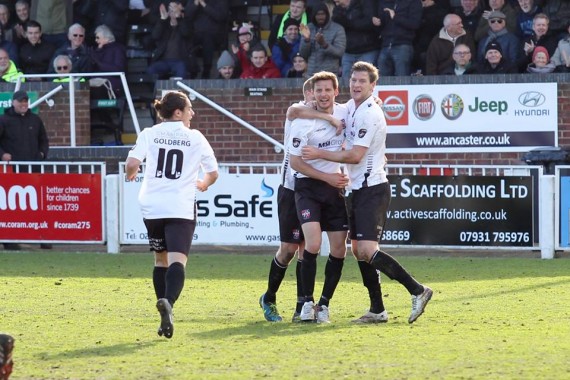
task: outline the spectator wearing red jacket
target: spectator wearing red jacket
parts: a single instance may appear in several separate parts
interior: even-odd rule
[[[254,78],[252,79],[275,78],[281,78],[280,70],[278,69],[272,61],[268,59],[267,54],[265,47],[261,46],[254,46],[251,51],[251,55],[250,59],[251,63],[241,74],[240,78],[245,79]]]

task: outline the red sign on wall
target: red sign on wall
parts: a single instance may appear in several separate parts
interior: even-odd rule
[[[407,126],[409,123],[408,110],[409,112],[408,99],[408,91],[391,90],[389,91],[379,91],[378,96],[383,102],[383,108],[387,123],[388,126]]]
[[[102,184],[101,174],[19,174],[0,174],[0,240],[25,241],[41,240],[46,241],[57,241],[80,242],[103,241],[102,206]]]

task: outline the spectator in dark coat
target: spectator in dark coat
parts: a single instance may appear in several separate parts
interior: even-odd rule
[[[455,45],[453,52],[453,62],[451,63],[441,71],[441,75],[455,75],[457,76],[462,75],[471,74],[475,73],[475,65],[472,60],[471,48],[465,44],[460,43]]]
[[[516,65],[511,62],[508,62],[502,55],[502,48],[497,42],[493,41],[486,46],[485,51],[485,59],[483,63],[477,64],[476,69],[476,74],[500,74],[517,73],[518,71]]]
[[[161,78],[165,79],[172,76],[182,78],[188,78],[187,63],[189,52],[187,41],[190,39],[190,27],[188,23],[184,21],[183,9],[181,5],[171,1],[167,9],[165,5],[161,4],[159,10],[162,18],[154,26],[152,32],[152,37],[157,46],[152,57],[152,63],[147,69],[147,73],[152,74],[156,74]]]
[[[488,18],[492,11],[501,11],[506,17],[506,27],[508,31],[512,33],[516,33],[517,28],[516,21],[516,12],[514,8],[503,0],[489,0],[489,9],[483,11],[481,18],[474,36],[476,42],[478,42],[482,39],[486,37],[488,32],[489,28]]]
[[[481,63],[485,58],[485,48],[491,41],[495,41],[501,45],[503,56],[508,62],[518,62],[521,54],[521,42],[515,34],[510,32],[506,28],[506,17],[501,11],[492,11],[488,18],[489,28],[487,37],[480,40],[477,59]]]
[[[86,32],[84,27],[79,24],[73,24],[68,29],[67,37],[68,42],[64,45],[55,51],[54,56],[65,55],[69,57],[72,63],[71,73],[86,73],[92,71],[92,62],[90,56],[89,49],[85,43]],[[50,72],[54,72],[53,65],[50,68]]]
[[[353,64],[358,61],[363,61],[375,64],[377,60],[380,49],[380,40],[378,37],[378,31],[372,20],[371,16],[375,14],[376,9],[375,4],[372,0],[337,0],[332,16],[332,20],[344,28],[346,37],[346,48],[341,60],[342,72],[342,78],[349,78]]]
[[[545,47],[548,52],[549,56],[553,56],[558,45],[558,37],[550,32],[549,27],[549,19],[547,15],[543,13],[540,13],[535,16],[533,20],[533,35],[524,40],[523,45],[523,53],[518,65],[520,71],[524,72],[528,66],[532,61],[532,55],[535,47],[540,46]]]
[[[450,11],[449,0],[422,0],[422,16],[420,26],[417,30],[413,44],[414,54],[414,58],[412,66],[412,71],[426,73],[426,57],[428,48],[431,41],[440,31],[444,18]]]
[[[377,67],[378,67],[382,76],[407,76],[411,74],[411,67],[413,56],[413,42],[415,38],[417,29],[421,26],[422,6],[421,0],[379,0],[377,8],[377,13],[378,17],[373,17],[373,23],[379,28],[382,41],[382,48],[379,55]]]
[[[533,30],[532,28],[534,16],[542,12],[541,8],[537,5],[536,5],[534,0],[518,0],[520,8],[517,12],[517,36],[522,39],[532,36]]]
[[[193,52],[201,51],[203,65],[201,69],[201,78],[206,79],[210,77],[215,53],[226,49],[228,42],[227,38],[228,32],[227,26],[229,17],[229,0],[189,0],[185,9],[185,16],[192,28],[192,48]]]
[[[455,9],[453,13],[457,14],[461,17],[463,25],[466,31],[467,32],[474,36],[483,12],[482,8],[480,4],[480,0],[461,0],[461,7]]]
[[[286,76],[288,78],[306,78],[307,76],[307,63],[303,56],[299,53],[297,53],[293,59],[293,66],[288,72]]]
[[[475,45],[471,35],[467,33],[463,27],[461,18],[455,14],[447,14],[444,19],[442,27],[438,35],[433,38],[427,50],[426,63],[426,75],[439,75],[443,74],[443,70],[447,68],[452,64],[454,47],[458,44],[464,44],[468,46],[470,51],[474,49]]]
[[[41,25],[37,22],[31,19],[26,25],[25,29],[28,42],[21,47],[19,54],[20,67],[25,74],[43,74],[48,73],[52,60],[53,55],[55,51],[55,47],[47,42],[42,41],[42,32]],[[38,78],[37,80],[42,80]]]
[[[95,31],[95,39],[98,43],[97,48],[92,50],[90,55],[94,65],[94,71],[99,72],[125,72],[127,64],[126,57],[126,51],[124,45],[116,41],[112,31],[105,25],[99,25]],[[106,77],[111,83],[116,96],[122,96],[122,86],[120,77],[116,76]]]
[[[12,39],[15,44],[20,48],[27,40],[25,34],[25,25],[29,20],[30,10],[29,3],[25,0],[18,0],[15,5],[16,19],[14,24],[12,28]]]
[[[91,27],[101,25],[107,25],[113,33],[115,40],[122,44],[126,44],[127,24],[127,16],[129,8],[129,0],[76,0],[76,4],[79,3],[78,7],[74,7],[74,11],[78,12],[80,16],[88,17],[92,22]],[[88,28],[88,35],[93,31]]]

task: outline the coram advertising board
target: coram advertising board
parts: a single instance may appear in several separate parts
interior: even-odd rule
[[[557,146],[558,117],[557,83],[531,83],[509,84],[495,84],[377,86],[374,93],[382,100],[388,126],[387,149],[389,153],[440,152],[526,152],[534,148],[544,146]]]
[[[281,178],[280,174],[255,174],[239,175],[222,173],[216,183],[205,192],[197,192],[197,223],[193,240],[193,244],[250,245],[279,245],[279,228],[277,214],[277,191]],[[138,194],[144,176],[140,173],[134,181],[126,181],[123,176],[122,183],[121,221],[120,240],[121,244],[147,244],[146,231],[138,205]]]

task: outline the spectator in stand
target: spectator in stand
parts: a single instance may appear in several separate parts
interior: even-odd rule
[[[489,25],[488,20],[490,14],[494,11],[501,11],[506,17],[506,27],[508,31],[512,33],[516,33],[517,29],[517,14],[513,7],[509,3],[505,4],[505,0],[489,0],[489,10],[484,10],[478,24],[477,29],[474,36],[477,43],[481,40],[486,37],[489,29]]]
[[[236,63],[234,59],[228,50],[224,50],[220,56],[217,62],[217,67],[219,74],[217,79],[234,79],[239,78],[238,71],[236,68]]]
[[[185,10],[185,17],[191,24],[193,33],[192,38],[193,51],[197,51],[196,48],[200,48],[202,59],[201,78],[206,79],[210,78],[215,53],[225,49],[228,43],[227,39],[229,12],[229,0],[188,0]]]
[[[74,17],[86,17],[92,21],[90,27],[94,26],[105,25],[110,29],[116,41],[122,44],[126,44],[127,24],[127,17],[129,6],[129,0],[75,0],[77,5],[74,9],[78,14]],[[92,30],[88,27],[88,35],[92,34]],[[94,45],[98,45],[97,40]]]
[[[453,14],[447,14],[444,19],[442,27],[438,35],[432,39],[427,50],[426,61],[426,75],[440,75],[452,65],[454,60],[453,53],[455,46],[459,44],[464,44],[469,47],[469,51],[474,50],[475,46],[472,36],[465,31],[460,16]]]
[[[426,73],[426,62],[427,50],[431,41],[439,32],[445,16],[449,13],[450,9],[448,0],[422,0],[422,16],[420,26],[416,32],[415,38],[413,44],[414,56],[412,66],[412,71],[416,71],[416,74]]]
[[[54,58],[52,67],[53,67],[54,72],[61,75],[61,77],[55,78],[53,80],[54,83],[67,83],[70,81],[70,77],[65,75],[72,72],[72,62],[70,58],[66,55],[58,55]],[[76,78],[73,80],[78,81],[78,79]],[[84,82],[84,79],[80,80]]]
[[[27,92],[20,90],[15,92],[12,97],[12,106],[6,110],[4,114],[0,118],[0,160],[5,161],[42,161],[47,158],[49,147],[49,142],[45,126],[43,122],[39,116],[31,112],[29,108],[29,98]],[[4,243],[4,249],[19,250],[20,248],[19,244],[13,243]],[[52,245],[43,243],[39,246],[43,249],[51,249]],[[39,172],[38,168],[35,164],[32,168],[32,172]],[[27,172],[27,168],[20,166],[20,172]]]
[[[339,73],[340,60],[344,53],[346,48],[346,35],[343,27],[331,20],[329,7],[323,2],[316,6],[309,25],[301,24],[300,29],[301,37],[300,53],[307,61],[307,76],[311,76],[315,73],[321,71],[328,71],[334,73]]]
[[[245,79],[250,79],[281,78],[280,71],[271,60],[267,57],[267,53],[265,47],[261,45],[257,45],[251,49],[251,64],[241,73],[240,78]]]
[[[71,73],[86,73],[92,71],[92,62],[90,56],[89,50],[85,43],[86,30],[81,24],[74,24],[69,27],[67,35],[68,42],[55,51],[54,56],[65,55],[69,57],[72,63]]]
[[[341,60],[342,72],[341,76],[344,78],[349,78],[353,63],[359,61],[363,61],[375,64],[377,60],[380,49],[380,41],[378,38],[377,30],[372,21],[371,15],[375,14],[375,2],[371,0],[335,0],[336,7],[333,9],[332,20],[344,28],[346,37],[346,48]]]
[[[485,47],[492,41],[494,41],[501,45],[503,56],[507,62],[517,62],[520,58],[521,42],[515,34],[510,32],[506,28],[506,17],[501,11],[494,11],[489,14],[488,22],[489,26],[488,34],[486,38],[481,39],[479,46],[477,60],[482,63],[485,59]]]
[[[95,39],[97,43],[96,49],[91,50],[90,53],[91,58],[94,65],[93,70],[97,72],[125,72],[127,66],[125,46],[115,40],[115,37],[111,29],[105,25],[100,25],[95,30]],[[105,78],[110,81],[114,92],[117,97],[122,96],[122,86],[120,78],[121,77],[115,76]]]
[[[540,13],[535,16],[533,20],[533,35],[524,40],[523,48],[524,52],[519,63],[519,68],[521,72],[525,71],[527,67],[532,61],[532,55],[535,47],[542,46],[546,48],[550,56],[553,56],[558,45],[558,36],[553,34],[549,30],[549,19],[547,15],[543,13]]]
[[[417,29],[421,26],[422,6],[421,0],[379,0],[377,7],[377,17],[373,17],[373,24],[378,27],[382,41],[382,47],[379,55],[377,67],[378,67],[382,76],[409,76],[411,73],[411,65],[414,54],[412,45],[415,38]]]
[[[555,64],[556,68],[556,72],[570,72],[570,19],[567,24],[567,35],[562,39],[559,42],[556,50],[552,57],[551,62]]]
[[[441,74],[444,75],[456,75],[456,76],[468,74],[473,74],[475,71],[475,66],[472,61],[472,57],[471,48],[465,44],[459,43],[455,45],[453,52],[453,62],[448,66],[442,70]]]
[[[42,40],[42,29],[40,24],[33,20],[29,20],[25,27],[26,35],[28,42],[23,45],[20,49],[19,56],[19,60],[22,71],[26,74],[43,74],[48,73],[52,60],[53,55],[55,51],[55,47],[51,44]],[[41,80],[41,78],[34,78],[34,80]]]
[[[176,2],[170,2],[167,7],[162,3],[159,8],[161,18],[154,26],[152,32],[152,37],[155,42],[157,47],[153,53],[152,58],[152,63],[147,69],[147,74],[156,74],[162,79],[173,77],[188,78],[187,62],[189,51],[187,44],[191,34],[190,25],[184,19],[184,15],[183,6]]]
[[[0,26],[6,31],[5,34],[5,39],[9,41],[13,41],[12,30],[12,24],[10,18],[10,12],[9,8],[5,5],[4,4],[0,4]]]
[[[238,45],[232,44],[232,50],[233,54],[237,57],[241,72],[247,69],[250,65],[250,56],[252,48],[261,45],[261,43],[255,36],[253,29],[253,25],[249,23],[245,23],[240,27],[238,28],[238,32],[237,39]]]
[[[455,9],[454,13],[460,16],[465,30],[473,36],[475,35],[477,27],[482,15],[483,11],[480,5],[480,0],[461,0],[461,8]]]
[[[30,18],[38,22],[42,25],[42,37],[44,41],[54,45],[57,49],[66,43],[66,29],[72,24],[73,16],[73,0],[41,0],[41,1],[32,1],[30,11]]]
[[[268,45],[271,50],[279,38],[284,36],[285,30],[285,21],[289,19],[297,20],[299,24],[308,25],[308,15],[306,12],[306,0],[290,0],[289,10],[283,14],[276,17],[270,29],[270,34],[268,38]]]
[[[288,72],[286,76],[288,78],[306,78],[307,76],[307,63],[303,56],[298,52],[293,59],[293,66]]]
[[[549,18],[549,28],[553,34],[558,36],[563,39],[566,32],[566,28],[568,20],[570,20],[570,1],[564,0],[549,0],[542,3],[542,7],[543,11]]]
[[[5,37],[5,32],[2,25],[0,23],[0,48],[6,50],[11,58],[13,59],[14,63],[18,64],[18,48],[16,44],[11,41],[6,40]]]
[[[0,74],[1,82],[8,82],[15,83],[20,75],[24,75],[18,69],[15,63],[11,60],[8,52],[0,47]]]
[[[476,74],[500,74],[517,73],[518,71],[516,65],[512,62],[506,61],[502,54],[502,50],[501,45],[494,41],[492,41],[485,47],[485,59],[483,63],[476,65]]]
[[[25,0],[18,0],[15,5],[15,7],[17,18],[14,25],[12,29],[12,38],[14,43],[20,48],[27,40],[25,34],[25,25],[29,20],[29,3]]]
[[[527,73],[537,73],[539,74],[550,73],[554,71],[556,67],[555,64],[550,61],[550,57],[546,48],[541,46],[536,46],[533,52],[532,59],[532,63],[529,64],[527,68]]]
[[[519,6],[520,7],[517,12],[517,36],[521,39],[525,39],[532,36],[533,30],[532,28],[534,16],[542,12],[541,8],[537,5],[536,5],[534,0],[518,0]]]
[[[293,66],[293,59],[298,52],[300,46],[299,21],[292,18],[288,18],[283,25],[285,30],[283,36],[278,38],[272,49],[272,59],[274,63],[279,69],[282,77],[287,77],[287,73]]]

